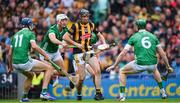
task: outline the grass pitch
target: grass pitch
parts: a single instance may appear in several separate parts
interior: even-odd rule
[[[65,100],[49,101],[42,101],[39,99],[32,99],[30,103],[119,103],[121,102],[114,99],[106,99],[102,101],[97,101],[90,99],[80,101],[72,100]],[[166,100],[160,99],[126,99],[126,101],[121,103],[180,103],[180,98],[170,98],[168,99],[164,99]],[[0,103],[19,103],[19,100],[0,100]]]

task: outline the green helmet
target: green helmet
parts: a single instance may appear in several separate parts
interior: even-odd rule
[[[99,39],[97,35],[93,32],[92,31],[92,35],[90,41],[91,44],[95,44]]]
[[[142,19],[139,19],[138,21],[137,19],[135,23],[139,30],[140,29],[145,29],[146,27],[146,20]]]

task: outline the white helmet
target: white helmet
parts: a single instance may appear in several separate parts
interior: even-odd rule
[[[65,14],[58,14],[56,17],[56,21],[61,21],[63,19],[68,19],[67,15]]]

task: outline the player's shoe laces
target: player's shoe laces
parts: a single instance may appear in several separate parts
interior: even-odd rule
[[[78,95],[77,98],[77,100],[82,100],[82,95]]]
[[[100,93],[99,93],[95,95],[94,99],[97,100],[104,100],[104,98],[102,94]]]
[[[162,89],[160,90],[161,96],[162,99],[167,99],[168,97],[164,89]]]
[[[31,101],[27,98],[24,98],[20,99],[20,102],[29,102]]]
[[[126,97],[125,99],[125,96],[122,96],[118,95],[117,98],[118,101],[125,101]]]
[[[49,95],[51,94],[48,93],[41,93],[40,96],[41,99],[47,101],[45,100],[53,101],[57,99]]]

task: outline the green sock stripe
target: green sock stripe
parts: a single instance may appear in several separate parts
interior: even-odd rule
[[[161,90],[163,87],[163,86],[162,82],[158,82],[158,85]]]
[[[120,86],[120,93],[125,93],[125,86]]]
[[[23,98],[28,98],[28,94],[23,94]]]
[[[48,89],[46,88],[44,89],[42,89],[42,93],[44,93],[48,91]]]

